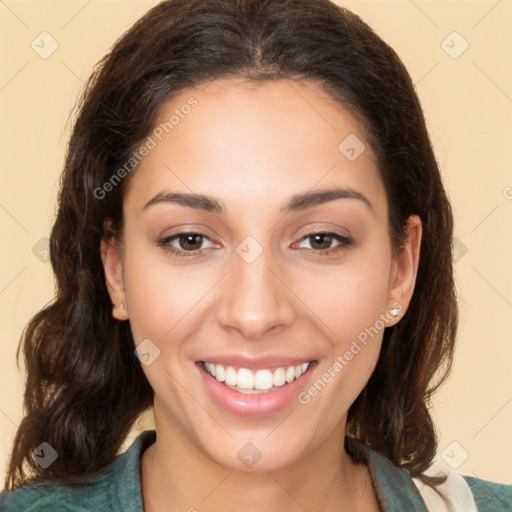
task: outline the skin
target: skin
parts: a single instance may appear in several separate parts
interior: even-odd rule
[[[141,469],[145,511],[270,511],[379,511],[379,506],[367,467],[353,462],[343,448],[347,410],[368,381],[378,359],[383,329],[305,406],[295,400],[282,411],[267,418],[243,418],[224,411],[211,399],[200,378],[195,362],[212,354],[283,355],[318,361],[308,380],[312,384],[348,350],[358,334],[385,314],[387,327],[399,321],[410,303],[417,272],[422,221],[411,215],[407,228],[408,239],[401,252],[393,253],[388,232],[388,204],[374,154],[359,122],[347,110],[327,97],[314,82],[275,81],[253,86],[233,78],[214,81],[205,88],[184,89],[173,101],[162,106],[156,127],[192,96],[199,104],[152,149],[132,176],[123,204],[124,225],[120,241],[102,241],[101,252],[115,319],[129,320],[136,346],[148,338],[160,349],[160,356],[143,369],[155,393],[154,407],[157,441],[144,452]],[[284,215],[280,208],[296,193],[346,186],[366,196],[372,209],[359,199],[338,199]],[[170,202],[143,206],[161,191],[206,194],[225,204],[225,212],[217,215]],[[203,252],[190,257],[179,257],[158,246],[158,240],[189,230],[206,236],[195,244]],[[350,134],[354,134],[367,146],[361,155],[351,162],[337,147]],[[253,263],[247,263],[235,250],[247,236],[253,237],[264,251]],[[236,454],[247,441],[253,443],[263,456],[251,469],[244,466]],[[327,255],[320,252],[340,246],[336,238],[318,242],[305,236],[314,232],[335,233],[350,238],[353,243]],[[402,306],[398,317],[392,318],[387,312],[396,302]],[[187,252],[177,238],[167,244]]]

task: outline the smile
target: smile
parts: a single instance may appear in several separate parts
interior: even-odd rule
[[[249,360],[239,357],[228,357],[224,356],[221,361],[208,358],[196,362],[200,377],[208,395],[215,405],[225,412],[239,417],[258,418],[268,417],[281,412],[297,403],[297,397],[312,379],[319,362],[315,360],[291,360],[285,357],[254,360]]]
[[[239,368],[238,370],[231,366],[225,366],[207,362],[203,362],[206,371],[219,382],[223,383],[228,387],[233,390],[241,393],[250,394],[264,393],[276,390],[284,385],[292,382],[302,376],[307,370],[310,365],[310,362],[294,366],[284,366],[273,369],[261,369],[253,370],[245,368]]]

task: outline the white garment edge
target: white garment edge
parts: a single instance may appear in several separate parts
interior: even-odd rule
[[[441,474],[447,475],[446,481],[438,486],[431,486],[426,484],[418,478],[412,479],[419,491],[428,511],[429,512],[478,512],[471,489],[465,479],[458,473],[435,466],[431,466],[424,474],[431,476],[441,476]]]

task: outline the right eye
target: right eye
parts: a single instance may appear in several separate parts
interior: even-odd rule
[[[206,248],[202,247],[204,240],[212,241],[205,235],[195,232],[183,232],[171,236],[160,239],[157,241],[157,245],[162,248],[167,252],[183,257],[193,256],[201,253]]]

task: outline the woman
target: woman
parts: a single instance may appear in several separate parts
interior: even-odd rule
[[[51,260],[57,284],[56,300],[30,320],[22,344],[28,371],[24,417],[16,436],[3,497],[5,510],[96,510],[115,511],[241,510],[375,511],[402,510],[508,510],[512,505],[511,488],[481,480],[430,472],[438,443],[428,408],[430,398],[450,369],[457,324],[451,253],[452,215],[411,80],[396,54],[355,15],[325,0],[169,0],[154,7],[118,41],[88,82],[69,145],[51,244]],[[153,405],[156,430],[144,432],[122,456],[117,453],[137,417]]]

